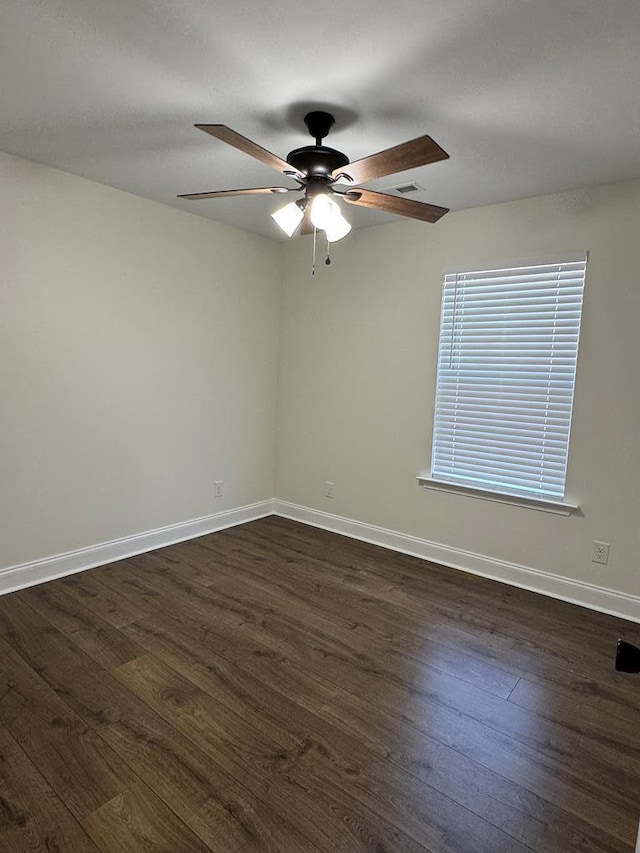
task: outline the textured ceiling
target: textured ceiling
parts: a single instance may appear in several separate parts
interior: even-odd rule
[[[333,108],[338,123],[325,143],[344,151],[353,160],[428,132],[450,154],[451,160],[368,184],[380,190],[415,179],[426,190],[410,197],[458,209],[640,176],[640,2],[636,0],[426,0],[326,0],[321,5],[279,0],[267,4],[242,0],[4,0],[0,22],[0,149],[143,196],[278,239],[278,229],[267,214],[283,202],[271,196],[189,202],[174,199],[180,193],[281,183],[276,172],[193,128],[194,122],[226,124],[281,156],[310,141],[301,119],[309,107]],[[357,227],[393,220],[392,216],[349,207],[345,213]]]

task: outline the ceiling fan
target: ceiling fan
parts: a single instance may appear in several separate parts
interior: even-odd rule
[[[359,187],[359,184],[399,172],[447,159],[449,155],[429,136],[422,136],[351,163],[346,154],[321,144],[335,122],[334,116],[324,111],[311,111],[304,116],[304,123],[316,143],[292,150],[284,160],[228,127],[220,124],[196,124],[197,128],[259,160],[297,183],[296,187],[273,186],[184,194],[177,197],[194,200],[250,195],[305,192],[301,198],[284,206],[271,215],[289,238],[300,228],[300,233],[310,233],[316,228],[324,230],[328,241],[333,242],[347,235],[351,229],[336,202],[337,197],[350,204],[379,210],[428,222],[435,222],[449,211],[445,208]]]

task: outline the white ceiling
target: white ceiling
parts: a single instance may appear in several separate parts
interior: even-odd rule
[[[192,127],[194,123],[224,123],[284,158],[290,149],[311,143],[301,118],[310,107],[332,109],[337,125],[325,143],[343,151],[353,160],[428,132],[450,154],[451,160],[368,184],[373,188],[389,188],[413,179],[426,189],[412,198],[461,209],[640,175],[640,0],[371,0],[329,0],[315,4],[278,0],[178,0],[4,0],[0,17],[0,149],[143,196],[278,239],[278,230],[268,214],[283,202],[271,196],[189,202],[174,198],[179,193],[282,183],[276,172]],[[347,216],[356,226],[391,221],[392,216],[348,207]]]

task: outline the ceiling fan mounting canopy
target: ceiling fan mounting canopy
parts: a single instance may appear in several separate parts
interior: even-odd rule
[[[303,120],[311,136],[316,139],[316,145],[320,146],[323,138],[325,138],[335,123],[335,118],[331,113],[319,110],[309,111],[304,117]]]

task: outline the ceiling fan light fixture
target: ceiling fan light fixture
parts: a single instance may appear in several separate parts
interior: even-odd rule
[[[292,202],[277,210],[271,216],[284,233],[291,238],[299,226],[304,216],[304,212],[297,202]]]
[[[332,220],[325,230],[327,240],[331,243],[342,239],[350,233],[352,226],[339,211],[338,215],[332,218]]]
[[[338,205],[331,199],[327,193],[320,193],[314,196],[311,206],[310,216],[311,221],[316,228],[326,230],[334,219],[341,215]]]

